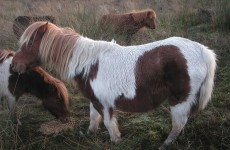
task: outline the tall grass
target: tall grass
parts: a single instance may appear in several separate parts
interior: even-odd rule
[[[220,28],[224,30],[225,29],[230,30],[230,1],[228,0],[221,0],[219,1],[215,1],[215,2],[214,6],[215,4],[216,11],[214,23],[217,28]]]

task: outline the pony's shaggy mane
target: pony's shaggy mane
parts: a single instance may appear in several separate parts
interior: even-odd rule
[[[46,32],[45,33],[42,39],[39,49],[39,54],[40,58],[43,58],[42,62],[49,64],[52,62],[53,65],[57,70],[59,72],[63,75],[68,71],[68,65],[73,53],[73,50],[76,49],[76,41],[80,35],[73,30],[69,28],[62,28],[55,25],[51,23],[48,23]],[[29,42],[29,41],[33,41],[32,37],[35,37],[39,28],[47,23],[47,22],[43,21],[39,21],[32,24],[27,28],[21,37],[19,43],[19,45],[23,45],[25,42],[27,46]],[[67,77],[63,77],[61,78],[65,78]]]
[[[65,28],[59,27],[51,23],[47,23],[47,28],[42,38],[39,49],[39,56],[45,64],[52,65],[60,74],[63,79],[69,79],[78,74],[83,72],[84,76],[88,75],[89,70],[92,64],[96,63],[97,60],[100,54],[108,50],[111,45],[115,44],[114,41],[110,42],[102,41],[95,41],[84,37],[77,33],[73,30],[69,28]],[[41,21],[40,22],[36,22],[30,25],[25,31],[21,37],[19,43],[21,47],[24,43],[28,45],[29,41],[33,43],[33,37],[35,37],[39,28],[48,22]]]

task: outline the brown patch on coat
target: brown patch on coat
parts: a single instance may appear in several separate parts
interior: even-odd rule
[[[101,29],[106,29],[108,28],[112,30],[117,33],[124,34],[127,36],[126,41],[127,44],[130,44],[131,36],[140,30],[141,28],[146,27],[151,29],[155,29],[156,28],[156,24],[155,22],[156,18],[156,14],[154,10],[150,9],[147,9],[143,10],[129,13],[121,14],[110,14],[104,15],[100,18],[99,23],[101,27]]]
[[[98,70],[98,61],[97,63],[91,66],[89,73],[90,74],[86,77],[83,76],[83,73],[82,73],[79,75],[75,76],[74,80],[76,81],[79,89],[85,97],[89,99],[92,103],[95,109],[99,112],[102,117],[103,117],[103,108],[104,110],[103,106],[95,96],[93,91],[90,85],[90,80],[92,80],[96,78]]]
[[[145,112],[154,109],[167,99],[170,105],[172,106],[185,101],[189,93],[190,89],[190,80],[187,69],[187,62],[176,46],[169,45],[167,46],[161,46],[157,47],[150,51],[144,53],[138,60],[136,67],[136,96],[132,99],[128,99],[121,95],[115,102],[117,109],[128,112]]]
[[[19,16],[16,18],[15,19],[13,23],[13,31],[15,35],[17,38],[18,39],[19,39],[27,27],[31,24],[37,21],[48,21],[54,23],[56,23],[56,21],[55,17],[51,16]]]

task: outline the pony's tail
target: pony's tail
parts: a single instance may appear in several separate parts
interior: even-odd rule
[[[213,89],[214,83],[214,79],[216,67],[216,55],[213,51],[202,45],[202,52],[203,58],[206,64],[207,68],[207,73],[205,78],[200,88],[200,94],[198,102],[199,103],[198,110],[198,111],[202,110],[206,107],[208,103],[211,99],[211,97]]]

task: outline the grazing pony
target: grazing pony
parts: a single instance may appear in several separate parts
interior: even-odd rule
[[[22,95],[26,93],[31,94],[37,97],[42,100],[43,105],[50,113],[63,122],[69,121],[70,114],[68,106],[68,92],[64,84],[59,80],[53,77],[46,72],[41,68],[37,67],[27,73],[21,74],[20,75],[16,72],[13,71],[11,65],[13,56],[15,55],[15,52],[6,50],[0,50],[0,98],[6,97],[11,114],[12,121],[16,121],[15,103]],[[18,120],[20,124],[20,121]]]
[[[17,39],[19,39],[22,34],[27,27],[31,24],[37,21],[48,21],[54,23],[56,22],[56,19],[52,16],[19,16],[16,18],[15,19],[13,23],[13,31]]]
[[[13,59],[13,70],[23,73],[29,68],[43,64],[51,64],[64,79],[74,79],[77,83],[84,96],[91,100],[90,107],[90,120],[89,131],[96,132],[102,116],[104,123],[109,132],[112,141],[116,143],[120,142],[120,134],[114,112],[115,109],[127,112],[145,112],[153,109],[160,105],[162,102],[166,101],[170,104],[172,123],[172,129],[161,148],[164,149],[174,142],[187,122],[190,113],[196,108],[197,111],[205,108],[211,98],[214,82],[214,77],[216,65],[216,56],[214,52],[203,45],[185,38],[178,37],[174,37],[142,45],[132,46],[121,46],[113,42],[97,41],[84,37],[69,28],[62,28],[50,23],[42,22],[36,22],[28,27],[20,38],[20,47]]]
[[[131,44],[131,39],[132,35],[139,31],[141,28],[146,27],[151,29],[155,29],[156,25],[155,23],[156,15],[155,11],[151,9],[147,9],[143,10],[129,13],[121,14],[110,14],[104,15],[100,18],[99,22],[101,29],[110,29],[115,32],[120,34],[124,34],[126,37],[126,44],[129,45]]]

